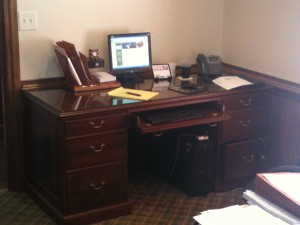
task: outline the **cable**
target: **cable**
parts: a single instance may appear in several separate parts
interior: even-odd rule
[[[183,137],[195,137],[196,139],[197,135],[187,134],[183,134],[181,135],[180,135],[177,141],[177,146],[174,160],[173,165],[171,169],[170,173],[167,178],[168,179],[170,179],[174,172],[176,165],[180,149],[180,142]]]

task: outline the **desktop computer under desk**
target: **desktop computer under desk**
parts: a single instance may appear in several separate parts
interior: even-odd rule
[[[214,130],[208,132],[210,140],[206,144],[206,149],[215,149],[214,154],[195,154],[193,158],[188,153],[187,145],[195,139],[183,138],[181,148],[186,150],[178,154],[178,166],[171,182],[177,187],[191,195],[197,194],[197,187],[215,191],[229,189],[251,177],[264,168],[267,163],[268,145],[267,141],[262,141],[269,133],[268,127],[269,93],[271,87],[263,86],[239,90],[226,91],[212,83],[202,83],[206,88],[202,92],[187,94],[167,89],[162,89],[159,94],[149,101],[135,102],[112,98],[106,95],[107,90],[88,92],[75,93],[65,89],[31,90],[23,92],[25,131],[25,144],[26,190],[58,224],[87,224],[123,215],[130,214],[130,207],[127,196],[128,166],[128,152],[132,154],[142,147],[132,145],[136,140],[132,139],[132,131],[137,135],[159,135],[162,131],[176,134],[186,133],[196,135],[195,128],[203,136],[202,129],[210,127]],[[188,106],[197,104],[203,111],[203,117],[163,124],[151,125],[142,120],[142,115],[147,111],[167,108]],[[209,172],[204,181],[210,184],[206,186],[196,181],[202,177],[194,174],[207,168]],[[202,167],[197,163],[203,164],[202,157],[207,157],[212,164]],[[162,151],[167,150],[161,155],[166,155],[173,149],[163,146]],[[149,90],[147,81],[138,87]],[[189,172],[193,177],[188,181],[183,179]],[[183,170],[187,164],[186,160],[192,165],[189,170]],[[165,138],[164,142],[167,147],[168,138]]]

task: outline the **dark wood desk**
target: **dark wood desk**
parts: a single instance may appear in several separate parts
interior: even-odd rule
[[[190,95],[166,89],[161,91],[152,100],[141,102],[134,102],[110,97],[106,95],[107,90],[91,92],[82,92],[74,93],[68,90],[62,89],[24,91],[24,112],[26,147],[25,151],[26,167],[26,187],[28,191],[53,218],[60,224],[86,224],[123,215],[130,214],[130,205],[127,198],[127,193],[128,143],[129,130],[133,129],[144,134],[165,130],[207,124],[217,125],[215,144],[216,157],[214,163],[214,190],[225,190],[233,187],[244,179],[253,176],[264,167],[268,149],[267,137],[268,133],[268,111],[270,107],[269,95],[270,87],[265,86],[236,90],[227,91],[213,84],[198,80],[198,85],[202,85],[206,90]],[[187,106],[197,104],[203,106],[204,117],[197,119],[152,126],[143,122],[139,117],[141,112],[166,108]],[[152,88],[153,80],[147,80],[142,84],[137,84],[137,88],[148,90]]]

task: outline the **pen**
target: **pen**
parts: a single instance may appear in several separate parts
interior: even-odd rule
[[[142,96],[139,94],[130,92],[126,92],[126,94],[137,96]]]

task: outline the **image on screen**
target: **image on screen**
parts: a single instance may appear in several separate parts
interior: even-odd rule
[[[109,54],[110,68],[112,74],[133,73],[147,70],[151,69],[152,64],[151,53],[151,45],[150,32],[145,32],[147,33],[117,34],[108,35]]]

